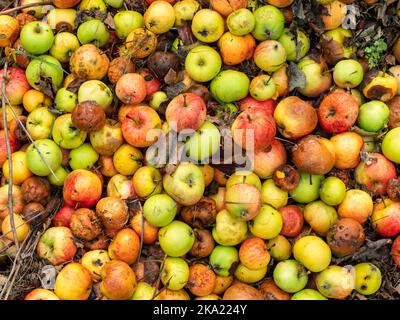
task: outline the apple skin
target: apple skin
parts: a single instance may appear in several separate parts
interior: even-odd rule
[[[146,198],[151,196],[157,194],[161,193],[162,189],[162,177],[160,172],[156,168],[149,166],[143,166],[136,171],[132,179],[133,185],[135,192],[138,196]]]
[[[139,106],[129,111],[122,123],[121,128],[124,139],[130,144],[135,147],[141,148],[150,146],[157,139],[157,135],[153,134],[155,129],[161,129],[161,120],[159,116],[155,110],[148,106]]]
[[[336,299],[346,299],[351,293],[355,287],[355,279],[353,275],[351,270],[347,268],[335,265],[331,265],[317,275],[315,279],[315,282],[319,291],[325,296],[329,298]]]
[[[318,200],[310,203],[305,206],[304,211],[304,219],[316,234],[320,236],[325,236],[329,230],[330,227],[335,223],[338,218],[335,208],[329,206],[322,201]]]
[[[385,135],[385,136],[382,142],[382,151],[385,156],[390,160],[399,165],[400,161],[400,153],[397,144],[399,140],[398,139],[400,136],[400,130],[399,128],[395,128],[391,130]]]
[[[40,259],[45,259],[55,266],[60,265],[72,260],[77,252],[77,248],[74,242],[74,237],[71,231],[68,227],[62,226],[55,226],[57,227],[52,227],[46,230],[44,234],[40,238],[36,249],[38,255]]]
[[[327,298],[317,291],[313,289],[303,289],[303,290],[296,292],[291,298],[291,300],[328,300]]]
[[[62,148],[67,149],[73,149],[78,147],[82,145],[86,139],[87,133],[76,128],[72,123],[71,114],[68,113],[60,116],[55,120],[52,133],[53,140]]]
[[[310,48],[310,41],[305,33],[298,29],[296,30],[294,35],[288,28],[285,28],[283,33],[278,40],[284,47],[286,51],[287,55],[287,61],[297,61],[304,57],[308,52]],[[298,43],[302,43],[299,48],[296,47]]]
[[[364,295],[369,295],[373,294],[377,292],[381,286],[382,282],[382,277],[380,269],[371,263],[359,263],[354,267],[355,271],[356,281],[356,286],[355,290],[360,293]]]
[[[36,55],[44,54],[46,52],[52,47],[54,40],[54,35],[51,27],[43,22],[38,21],[34,21],[25,25],[21,30],[20,38],[23,48],[30,53]]]
[[[320,197],[322,201],[331,206],[336,206],[340,204],[344,199],[346,191],[346,186],[343,181],[336,177],[329,177],[323,181],[321,185],[320,192]]]
[[[78,104],[87,101],[94,101],[98,104],[107,112],[113,101],[113,94],[111,90],[104,82],[97,80],[90,80],[84,82],[79,88],[77,96],[78,98]]]
[[[274,118],[277,124],[278,129],[285,138],[292,139],[298,139],[311,133],[317,126],[318,122],[318,118],[316,110],[307,102],[297,97],[292,96],[282,99],[277,106],[274,113]]]
[[[349,59],[353,53],[355,47],[349,46],[345,46],[346,40],[353,37],[351,30],[342,28],[341,27],[333,30],[328,31],[321,37],[320,44],[323,56],[329,64],[334,65],[340,60],[345,59],[343,58]]]
[[[356,60],[350,59],[340,61],[335,65],[333,73],[333,77],[334,81],[339,87],[344,88],[354,88],[361,84],[364,76],[364,71],[361,64]]]
[[[4,130],[0,130],[0,166],[2,167],[4,163],[7,159],[8,158],[7,153],[5,134]],[[20,141],[15,138],[10,132],[8,135],[11,152],[12,153],[16,152],[20,147]]]
[[[217,51],[211,47],[205,45],[201,45],[193,48],[189,52],[185,59],[185,68],[191,78],[196,81],[201,82],[206,82],[212,80],[219,72],[221,68],[222,64],[221,57]]]
[[[101,198],[102,190],[102,184],[100,179],[97,175],[92,172],[81,169],[72,171],[65,180],[63,188],[63,196],[65,204],[71,207],[76,208],[90,208],[97,204],[98,200]]]
[[[221,15],[216,11],[209,9],[201,9],[193,16],[191,27],[193,34],[196,38],[202,42],[207,43],[211,43],[217,41],[221,37],[224,32],[224,21]]]
[[[50,54],[62,63],[68,63],[74,51],[78,49],[80,46],[78,38],[74,34],[67,32],[61,32],[56,35],[54,39],[54,43],[50,49]]]
[[[144,16],[144,24],[147,29],[157,34],[162,34],[167,32],[174,26],[175,20],[175,12],[171,4],[165,1],[155,0],[157,1],[152,2],[145,12],[143,18]]]
[[[47,19],[47,23],[56,33],[65,31],[72,32],[76,29],[77,10],[68,8],[64,9],[59,8],[55,8],[49,11],[46,17]]]
[[[272,116],[274,115],[274,111],[276,106],[276,101],[272,99],[268,99],[263,101],[259,101],[250,96],[247,96],[247,97],[239,101],[240,111],[245,111],[249,109],[257,108],[261,109]]]
[[[88,170],[92,168],[95,164],[99,158],[99,155],[89,143],[85,143],[80,146],[79,147],[72,150],[71,151],[69,156],[70,158],[69,164],[70,166],[73,170],[80,169],[86,169]]]
[[[53,225],[57,227],[65,227],[69,228],[70,227],[71,217],[75,210],[73,208],[66,205],[63,205],[57,212],[52,221],[53,221]]]
[[[271,206],[264,204],[261,208],[259,212],[254,218],[254,219],[249,222],[249,229],[252,234],[260,238],[265,239],[273,239],[277,237],[280,233],[282,229],[283,223],[282,217],[279,212]]]
[[[294,293],[300,291],[306,286],[308,281],[308,277],[307,270],[298,261],[291,259],[290,260],[282,261],[277,264],[274,270],[273,274],[273,278],[278,287],[286,292],[290,293]]]
[[[31,88],[26,77],[25,71],[19,68],[13,67],[9,67],[6,72],[5,79],[6,84],[5,87],[5,93],[8,100],[11,105],[18,105],[22,104],[24,94]],[[0,77],[0,87],[3,88],[3,77]],[[4,69],[0,70],[0,74],[3,75]],[[1,98],[1,92],[0,95]]]
[[[366,158],[362,160],[355,170],[355,176],[356,182],[365,187],[368,191],[372,192],[376,196],[381,195],[385,195],[388,181],[391,179],[397,178],[396,166],[383,155],[379,153],[368,153]]]
[[[182,0],[184,1],[179,1],[175,3],[173,7],[175,12],[175,26],[178,27],[185,25],[186,21],[191,21],[193,18],[195,14],[200,8],[200,3],[195,0]]]
[[[320,272],[326,269],[329,265],[331,261],[331,251],[327,243],[319,237],[315,236],[306,236],[299,238],[295,243],[293,247],[293,252],[294,258],[305,266],[309,270],[312,272]]]
[[[89,298],[92,288],[92,278],[90,272],[84,267],[78,263],[68,263],[58,274],[56,280],[54,289],[57,296],[62,300],[86,300]]]
[[[277,169],[282,165],[286,163],[287,159],[287,155],[286,150],[283,144],[279,140],[273,139],[271,142],[270,146],[263,150],[258,151],[254,153],[254,172],[262,179],[266,179],[272,176]]]
[[[54,5],[58,8],[66,9],[67,8],[71,8],[75,6],[76,5],[82,1],[80,0],[53,0],[53,5]]]
[[[354,168],[359,164],[360,160],[360,153],[364,146],[364,141],[361,136],[354,132],[344,132],[333,136],[330,140],[333,144],[335,151],[336,156],[335,167],[339,169],[350,169]]]
[[[46,289],[38,288],[31,291],[25,296],[24,300],[61,300],[51,291]]]
[[[185,144],[185,149],[189,157],[195,161],[201,163],[212,157],[215,153],[219,150],[220,146],[221,135],[217,126],[210,122],[205,121],[195,134],[190,137]]]
[[[51,172],[43,161],[36,149],[37,147],[40,151],[47,164],[53,171],[57,169],[61,164],[62,160],[62,153],[59,147],[52,140],[46,139],[42,139],[35,142],[36,147],[32,144],[28,147],[26,156],[29,170],[36,175],[41,176],[48,176]]]
[[[161,275],[161,280],[165,287],[171,290],[178,290],[182,289],[187,285],[189,278],[189,266],[184,259],[180,258],[167,257],[165,260],[164,265],[163,271]]]
[[[268,100],[274,97],[276,97],[276,85],[273,79],[273,78],[268,75],[263,74],[258,76],[254,77],[251,81],[249,89],[250,95],[254,98],[260,101],[263,101]]]
[[[356,100],[351,94],[339,91],[334,91],[326,96],[321,103],[318,110],[318,115],[319,123],[324,130],[330,133],[341,133],[349,130],[351,126],[353,126],[357,120],[359,108]]]
[[[161,82],[151,73],[149,69],[145,68],[142,68],[138,70],[138,74],[139,74],[144,78],[145,82],[146,100],[149,100],[154,93],[159,91],[160,90]]]
[[[117,37],[121,39],[125,39],[133,30],[143,27],[144,23],[143,16],[139,12],[131,10],[126,10],[118,12],[113,18],[114,19],[115,29]]]
[[[185,255],[192,247],[195,241],[194,232],[190,226],[180,221],[173,221],[168,225],[160,229],[158,235],[161,248],[168,256],[173,257],[180,257]]]
[[[14,42],[18,37],[20,32],[20,28],[19,23],[17,19],[11,16],[7,15],[1,15],[0,18],[0,32],[3,36],[4,35],[0,41],[0,47],[4,48],[9,46],[13,44]]]
[[[166,111],[166,119],[170,127],[174,128],[177,132],[181,132],[182,130],[187,129],[198,130],[205,121],[207,109],[205,103],[203,99],[197,95],[193,93],[185,93],[179,95],[172,100],[168,105]]]
[[[47,55],[42,55],[37,58],[33,59],[29,64],[26,70],[26,76],[29,83],[33,88],[40,91],[41,89],[38,84],[41,76],[51,78],[53,84],[56,88],[60,88],[62,84],[63,78],[63,70],[61,65],[59,61],[55,58],[51,56]]]
[[[235,70],[224,70],[217,75],[212,81],[210,85],[210,90],[212,95],[219,101],[226,103],[237,101],[242,99],[246,97],[248,93],[250,82],[249,78],[243,73]]]
[[[130,265],[134,263],[137,259],[139,254],[140,246],[140,239],[136,232],[130,228],[123,228],[114,236],[108,248],[109,257],[113,260],[119,260],[124,262]]]
[[[239,255],[237,249],[234,247],[223,246],[219,245],[214,248],[211,254],[209,259],[210,261],[210,265],[213,269],[216,274],[223,277],[228,277],[231,272],[232,266],[239,262]]]
[[[269,39],[277,40],[282,34],[284,30],[285,19],[283,15],[280,10],[273,6],[269,5],[264,5],[254,11],[255,25],[254,29],[252,32],[253,35],[257,40],[262,41]]]
[[[12,176],[14,185],[20,185],[27,179],[32,176],[32,172],[29,169],[27,163],[27,157],[25,151],[18,151],[13,153],[11,157],[12,161],[12,166],[13,172]],[[9,182],[10,178],[9,166],[9,162],[7,159],[2,168],[3,170],[3,175],[7,182]]]
[[[92,44],[87,44],[80,47],[75,51],[71,57],[70,62],[70,68],[71,72],[75,74],[78,78],[90,80],[99,80],[105,77],[107,73],[110,62],[106,54],[105,55],[102,51]]]
[[[193,205],[199,201],[204,193],[205,185],[204,177],[200,169],[195,165],[191,163],[180,163],[174,172],[171,174],[168,173],[164,175],[163,180],[163,186],[166,192],[177,202],[185,206]]]
[[[390,112],[389,108],[383,101],[373,100],[363,104],[360,108],[359,114],[357,122],[358,126],[364,130],[371,132],[376,132],[383,128],[388,121]]]
[[[55,117],[48,109],[47,107],[41,107],[37,108],[30,113],[27,118],[26,127],[27,130],[34,140],[45,139],[49,137],[51,132],[52,127],[54,123]]]
[[[107,196],[112,197],[116,197],[125,200],[130,197],[132,197],[136,196],[135,189],[134,191],[132,180],[131,178],[119,174],[115,174],[109,181],[107,185]]]
[[[236,10],[230,14],[227,18],[226,22],[228,28],[231,33],[238,36],[242,36],[248,34],[254,30],[255,24],[255,19],[253,13],[249,10],[245,8],[240,9]]]
[[[300,181],[296,188],[290,191],[290,195],[296,202],[303,203],[308,203],[318,199],[319,195],[319,191],[320,185],[325,176],[321,175],[311,175],[307,173],[303,172],[299,172],[300,174]]]
[[[115,91],[117,96],[124,104],[128,104],[135,105],[141,103],[146,97],[147,93],[146,82],[143,76],[137,73],[126,73],[120,77],[116,84]]]

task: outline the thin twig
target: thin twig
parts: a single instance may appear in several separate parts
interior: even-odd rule
[[[8,161],[9,174],[8,183],[8,212],[10,220],[10,223],[13,235],[14,240],[17,250],[19,249],[19,243],[16,232],[15,225],[13,209],[13,171],[12,154],[10,145],[8,127],[7,120],[6,105],[5,101],[6,97],[6,79],[7,69],[8,65],[6,60],[4,67],[3,72],[2,78],[3,76],[2,83],[2,107],[3,121],[4,131],[6,146]]]
[[[50,5],[54,2],[50,1],[43,1],[45,2],[40,2],[28,4],[17,6],[13,8],[1,11],[0,10],[0,14],[5,15],[21,10],[28,8],[40,6]]]
[[[155,290],[151,299],[152,300],[153,300],[161,293],[156,291],[158,291],[158,289],[161,279],[162,275],[162,273],[164,270],[165,265],[165,261],[167,257],[167,253],[164,257],[164,258],[160,267],[159,275],[158,276],[155,286],[154,286],[156,290]]]

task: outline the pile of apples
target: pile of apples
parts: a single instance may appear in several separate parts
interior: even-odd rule
[[[323,8],[319,26],[312,26],[318,43],[313,48],[309,33],[293,26],[292,0],[268,0],[264,3],[241,0],[217,0],[147,1],[140,4],[119,0],[54,0],[52,5],[28,6],[12,15],[0,15],[0,45],[8,61],[8,68],[0,71],[5,92],[7,123],[0,122],[0,163],[3,175],[0,196],[1,239],[7,255],[16,255],[10,217],[14,218],[17,240],[21,244],[34,226],[48,219],[57,189],[62,189],[63,203],[37,244],[37,256],[46,264],[54,265],[58,272],[53,289],[37,288],[27,294],[25,299],[245,299],[347,299],[355,290],[362,295],[372,295],[379,290],[382,280],[380,268],[367,261],[353,266],[335,266],[333,257],[341,258],[355,253],[364,245],[366,228],[371,226],[380,237],[393,238],[392,261],[400,265],[400,229],[400,183],[396,166],[400,161],[400,65],[381,70],[371,69],[351,44],[352,30],[341,27],[351,1],[317,0]],[[254,151],[253,171],[236,171],[228,175],[212,164],[202,164],[220,149],[221,131],[225,125],[231,130],[233,141],[244,150]],[[182,143],[190,160],[169,166],[158,163],[151,147],[158,139],[147,135],[155,128],[167,133],[191,129],[197,131]],[[8,133],[12,155],[13,213],[8,206],[9,160],[7,156],[5,129]],[[303,77],[303,85],[289,91],[293,69]],[[400,63],[400,39],[393,46],[393,54]],[[254,143],[248,145],[246,130],[254,132]],[[40,4],[41,0],[21,0],[21,5]],[[153,262],[146,258],[145,251],[153,251]]]

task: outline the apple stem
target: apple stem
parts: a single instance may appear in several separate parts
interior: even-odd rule
[[[16,6],[16,7],[1,11],[0,12],[1,15],[5,15],[21,10],[32,7],[42,6],[46,5],[50,5],[54,2],[50,1],[43,1],[45,2],[40,2],[27,4],[19,6]]]
[[[5,63],[2,77],[3,77],[1,92],[2,90],[2,111],[4,131],[8,161],[9,172],[8,187],[8,212],[10,219],[10,223],[12,231],[15,244],[17,251],[19,250],[19,243],[16,232],[15,225],[13,209],[13,172],[12,155],[9,138],[8,126],[7,122],[6,103],[5,99],[6,95],[6,87],[5,89],[8,63],[7,60]]]

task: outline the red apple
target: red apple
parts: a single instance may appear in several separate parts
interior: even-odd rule
[[[373,192],[376,196],[381,195],[385,195],[387,190],[387,184],[390,179],[397,178],[396,169],[395,165],[380,153],[370,153],[362,160],[356,168],[355,172],[355,176],[356,182],[362,185],[369,191]]]
[[[65,204],[74,208],[89,208],[93,207],[97,203],[101,196],[102,192],[102,185],[101,181],[97,175],[90,171],[81,169],[78,169],[71,172],[66,178],[64,184],[63,191],[63,195]]]
[[[155,92],[159,91],[161,84],[161,83],[148,69],[144,68],[141,69],[137,72],[144,78],[146,87],[146,99],[148,100]]]
[[[59,300],[59,298],[51,291],[46,289],[40,288],[38,288],[31,291],[25,296],[24,300]]]
[[[157,139],[156,135],[152,134],[151,130],[161,128],[161,120],[159,116],[155,110],[148,106],[138,106],[129,111],[122,122],[122,126],[121,127],[123,136],[128,143],[135,147],[141,148],[150,146]]]
[[[350,94],[343,91],[338,90],[329,94],[323,99],[318,110],[318,117],[320,126],[326,131],[330,133],[341,133],[349,130],[350,127],[356,122],[359,108],[356,99]]]
[[[272,176],[275,171],[281,166],[286,163],[287,157],[286,150],[284,146],[279,140],[273,139],[270,146],[263,150],[257,151],[254,155],[254,171],[261,179],[266,179]]]
[[[146,82],[143,76],[139,74],[135,73],[129,73],[122,75],[119,79],[116,84],[115,91],[117,96],[123,103],[128,104],[138,104],[142,102],[146,96]]]
[[[53,4],[58,8],[64,9],[69,8],[71,8],[78,4],[82,0],[53,0]]]
[[[74,242],[74,238],[72,233],[70,229],[65,227],[52,227],[47,229],[40,238],[37,247],[37,253],[39,258],[48,260],[52,265],[59,265],[67,262],[72,260],[76,254],[77,248]]]
[[[400,203],[394,203],[380,210],[374,211],[371,218],[372,225],[374,229],[380,236],[385,237],[391,237],[396,235],[400,233]]]
[[[233,123],[231,128],[234,141],[244,149],[248,149],[253,147],[255,151],[265,150],[269,146],[270,146],[275,136],[276,132],[276,124],[274,120],[271,115],[264,111],[259,109],[249,109],[251,110],[244,111],[237,117]],[[248,141],[246,141],[249,133],[254,135],[254,146],[248,145]]]
[[[5,134],[4,130],[0,130],[0,166],[2,167],[4,163],[7,159],[7,155],[6,144]],[[9,140],[10,144],[11,152],[12,154],[20,148],[20,141],[18,140],[9,132],[8,135]]]
[[[69,228],[70,227],[71,217],[75,210],[67,205],[63,205],[55,215],[53,219],[53,222],[54,226],[61,226]]]
[[[392,258],[396,265],[400,268],[400,236],[398,236],[393,243],[391,250],[391,252]]]
[[[11,105],[18,105],[22,103],[23,96],[30,88],[30,86],[25,75],[25,71],[19,68],[9,67],[7,70],[5,79],[6,83],[5,90],[6,95]],[[0,70],[0,88],[2,88],[3,82],[3,70]]]
[[[205,120],[206,116],[206,107],[205,103],[203,99],[197,95],[193,93],[184,93],[186,94],[181,94],[174,98],[168,105],[166,111],[166,121],[170,124],[171,128],[175,128],[179,132],[185,129],[190,129],[194,130],[198,130]]]
[[[240,101],[239,104],[241,111],[245,111],[251,109],[260,109],[273,116],[276,105],[277,104],[275,100],[271,99],[270,99],[263,101],[259,101],[250,96],[248,96]]]
[[[299,207],[295,205],[289,205],[278,209],[283,221],[283,225],[280,234],[286,237],[294,237],[298,236],[301,232],[304,224],[304,218],[303,213]]]

